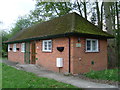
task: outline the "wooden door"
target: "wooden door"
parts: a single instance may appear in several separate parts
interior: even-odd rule
[[[35,42],[31,42],[31,64],[35,64],[36,62],[36,47]]]
[[[25,45],[25,51],[24,60],[26,64],[30,64],[30,42],[26,42]]]

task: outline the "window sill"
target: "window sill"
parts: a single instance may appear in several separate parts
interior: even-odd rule
[[[25,51],[20,51],[23,53],[25,53]]]
[[[51,53],[53,51],[43,51],[41,52],[47,53]]]
[[[84,51],[87,53],[99,53],[99,51]]]

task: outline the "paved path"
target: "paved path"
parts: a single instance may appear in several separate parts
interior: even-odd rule
[[[3,60],[3,63],[5,63],[9,65],[18,69],[25,70],[25,71],[35,73],[37,76],[50,78],[58,81],[70,84],[81,88],[106,88],[105,89],[105,90],[109,90],[108,88],[112,88],[110,90],[114,90],[118,90],[118,87],[116,86],[106,84],[102,84],[88,81],[81,79],[77,77],[71,76],[64,76],[63,74],[57,73],[50,71],[46,70],[43,68],[36,65],[30,64],[19,64],[12,62],[11,62],[7,60]],[[92,90],[94,89],[90,89]],[[101,89],[103,90],[104,90],[104,89]]]

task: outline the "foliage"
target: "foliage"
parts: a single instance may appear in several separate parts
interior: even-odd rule
[[[109,70],[97,71],[93,71],[93,70],[90,72],[85,74],[85,76],[93,79],[107,80],[120,81],[120,78],[118,78],[119,74],[118,76],[118,69],[107,69]]]
[[[16,69],[12,67],[5,65],[7,64],[2,64],[2,84],[3,88],[75,88],[75,86],[72,86],[72,85],[59,82],[55,81],[56,80],[41,77],[37,77],[35,74],[19,70]]]
[[[7,49],[6,51],[2,49],[2,57],[7,57]],[[3,46],[5,46],[4,44]],[[7,46],[6,45],[6,47],[7,47]]]
[[[2,36],[2,42],[6,41],[7,39],[8,41],[8,33],[5,31],[1,30]]]
[[[1,34],[2,38],[2,57],[6,57],[7,55],[7,45],[3,43],[4,41],[8,40],[9,34],[5,31],[1,30],[2,36]]]
[[[18,31],[19,33],[19,31],[31,26],[32,25],[31,20],[26,16],[22,16],[24,17],[19,17],[14,26],[11,30],[10,34],[9,38],[10,37],[14,36]]]
[[[45,21],[55,17],[58,17],[66,14],[70,12],[69,11],[73,10],[72,9],[71,7],[73,7],[70,5],[73,5],[69,2],[42,2],[38,0],[36,0],[36,5],[34,6],[36,6],[35,10],[34,10],[30,12],[30,16],[33,20],[35,22],[41,21]]]
[[[15,24],[13,28],[11,28],[11,31],[9,33],[3,30],[2,29],[2,43],[3,43],[2,46],[2,56],[5,57],[7,56],[7,44],[4,44],[3,42],[6,41],[10,38],[16,35],[16,33],[17,33],[22,30],[31,26],[36,23],[33,23],[31,19],[29,18],[31,17],[25,16],[22,17],[19,17]]]

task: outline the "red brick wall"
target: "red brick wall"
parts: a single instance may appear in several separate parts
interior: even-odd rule
[[[59,68],[57,67],[56,66],[56,58],[63,58],[63,68],[60,68],[60,72],[68,72],[68,62],[69,56],[68,58],[69,53],[68,44],[68,38],[58,38],[56,39],[52,39],[52,45],[53,49],[52,47],[52,52],[43,52],[42,49],[42,40],[36,42],[36,54],[37,52],[36,58],[37,58],[39,59],[35,62],[38,64],[48,69],[49,70],[56,71],[54,72],[59,72]],[[56,48],[58,47],[64,47],[64,51],[63,52],[59,52]]]
[[[81,43],[81,47],[76,47],[76,43],[78,43],[77,41],[78,39],[77,37],[73,37],[72,39],[71,37],[71,63],[72,61],[71,69],[72,73],[80,73],[89,72],[91,70],[102,70],[107,68],[107,40],[101,40],[97,41],[99,42],[99,47],[100,51],[98,52],[85,52],[85,46],[86,38],[80,38],[81,42],[80,43]],[[94,61],[94,65],[91,64],[91,61]]]
[[[78,38],[76,37],[71,37],[71,68],[71,72],[72,74],[88,72],[91,70],[102,70],[107,68],[107,40],[99,40],[99,45],[100,51],[98,52],[93,52],[95,53],[89,52],[85,52],[85,42],[86,38],[80,38],[81,47],[76,47],[76,43],[78,43]],[[38,58],[38,60],[36,60],[36,64],[38,64],[44,67],[49,70],[56,71],[54,72],[59,72],[59,68],[57,67],[56,66],[56,58],[63,58],[63,66],[64,67],[60,68],[60,72],[68,72],[69,62],[69,42],[68,38],[55,38],[57,39],[52,39],[52,52],[43,52],[42,49],[42,40],[38,41],[36,41],[36,58]],[[21,43],[17,44],[17,48],[20,48],[20,50],[15,52],[13,52],[13,50],[8,52],[8,59],[12,61],[19,62],[23,64],[24,62],[24,54],[25,53],[21,52]],[[64,47],[64,51],[63,52],[59,52],[56,48],[58,47]],[[91,65],[91,61],[94,61],[94,65]],[[13,48],[13,44],[11,44],[12,49]]]
[[[18,49],[19,47],[19,52],[17,49],[16,52],[13,52],[13,44],[10,44],[10,48],[12,48],[12,50],[8,52],[8,60],[21,63],[24,64],[24,52],[21,52],[21,43],[17,43],[16,46]]]

